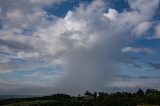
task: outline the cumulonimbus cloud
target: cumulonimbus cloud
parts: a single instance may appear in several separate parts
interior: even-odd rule
[[[24,0],[23,1],[28,3],[31,7],[38,7],[36,8],[26,9],[20,10],[20,8],[16,9],[13,5],[11,11],[9,7],[5,7],[7,11],[1,11],[3,23],[6,23],[1,30],[0,35],[1,39],[4,41],[0,43],[0,47],[3,48],[3,52],[8,53],[8,49],[11,58],[5,57],[9,59],[15,58],[18,59],[22,59],[28,62],[27,65],[21,64],[15,65],[9,62],[4,65],[0,66],[0,69],[14,71],[11,69],[18,70],[25,68],[30,65],[29,71],[31,68],[48,67],[58,65],[62,68],[59,79],[55,80],[57,81],[53,88],[56,91],[71,93],[80,93],[86,90],[102,90],[106,88],[109,84],[112,79],[111,77],[113,73],[116,73],[117,68],[117,60],[123,58],[123,53],[121,52],[122,48],[128,44],[131,36],[136,38],[137,36],[132,35],[137,33],[134,32],[139,30],[138,34],[142,34],[148,30],[150,21],[151,21],[158,6],[160,0],[152,0],[154,1],[146,0],[145,2],[142,0],[128,1],[129,5],[132,10],[119,12],[115,9],[112,9],[106,6],[106,1],[100,0],[96,0],[89,4],[82,3],[78,7],[73,10],[69,10],[65,16],[66,17],[61,17],[51,16],[52,20],[47,20],[47,17],[49,17],[45,11],[41,9],[43,2],[36,0],[38,2],[28,2]],[[126,48],[122,50],[123,52],[134,51],[149,51],[148,49]],[[14,41],[13,43],[19,44],[22,46],[16,46],[11,44],[12,42],[8,43],[7,41]],[[30,34],[26,36],[26,31],[30,30],[30,28],[32,29]],[[144,27],[143,24],[147,25],[146,24],[147,23],[148,27]],[[17,19],[16,22],[12,20]],[[51,3],[51,0],[47,1]],[[107,12],[105,11],[109,8]],[[9,17],[14,15],[14,17]],[[7,3],[6,1],[4,5]],[[44,4],[47,5],[48,3]],[[22,16],[25,15],[26,17]]]

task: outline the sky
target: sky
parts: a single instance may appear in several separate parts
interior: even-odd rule
[[[64,93],[76,95],[83,93],[88,90],[92,92],[97,91],[115,92],[116,91],[133,91],[139,88],[145,89],[149,88],[160,89],[160,10],[160,0],[0,0],[0,95],[12,94],[17,95],[46,95],[56,93]]]

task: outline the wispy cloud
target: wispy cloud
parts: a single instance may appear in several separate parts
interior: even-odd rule
[[[160,77],[158,76],[138,76],[124,75],[117,75],[115,76],[120,78],[127,79],[160,79]]]
[[[149,48],[141,48],[137,47],[139,48],[135,47],[131,47],[130,46],[123,48],[122,47],[122,52],[126,53],[130,52],[137,53],[148,53],[150,54],[154,53],[154,50]]]
[[[159,70],[160,68],[160,64],[159,63],[147,62],[146,64],[150,67],[156,69],[154,70]]]

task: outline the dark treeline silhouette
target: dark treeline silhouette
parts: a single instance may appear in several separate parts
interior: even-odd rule
[[[146,106],[153,105],[160,106],[160,91],[153,89],[147,89],[145,92],[141,89],[138,90],[138,91],[134,93],[124,92],[109,93],[103,92],[96,92],[92,93],[88,91],[86,91],[84,95],[72,96],[65,94],[55,94],[50,96],[38,97],[30,98],[12,99],[4,100],[0,100],[0,106],[2,105],[15,106],[136,106],[140,105],[149,104]]]

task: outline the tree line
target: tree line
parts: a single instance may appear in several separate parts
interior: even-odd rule
[[[65,94],[56,94],[48,96],[38,97],[30,98],[12,99],[4,100],[0,100],[0,105],[1,105],[14,104],[8,106],[23,106],[22,103],[27,103],[28,101],[28,105],[25,106],[135,106],[147,104],[153,105],[160,106],[160,91],[153,89],[148,89],[145,91],[144,91],[141,89],[137,90],[139,91],[133,93],[127,92],[118,92],[114,93],[100,92],[96,92],[92,93],[88,91],[85,92],[84,95],[72,96]],[[38,102],[31,103],[31,101],[36,101]],[[44,101],[46,102],[43,102]]]

